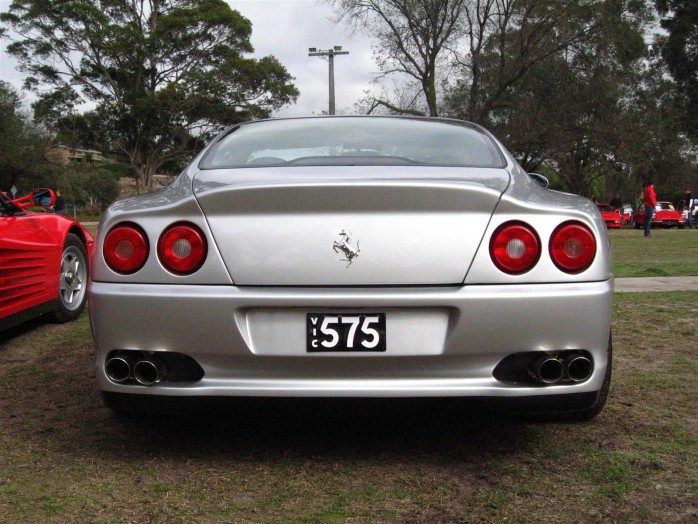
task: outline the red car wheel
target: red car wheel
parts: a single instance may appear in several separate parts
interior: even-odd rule
[[[82,312],[85,306],[87,294],[87,287],[89,272],[87,261],[88,257],[84,244],[76,235],[69,233],[66,237],[61,258],[61,267],[60,271],[58,296],[53,314],[54,320],[61,323],[76,319]]]

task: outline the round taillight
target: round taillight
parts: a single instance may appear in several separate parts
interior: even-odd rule
[[[124,274],[130,274],[139,270],[144,264],[148,256],[149,250],[147,238],[142,229],[134,224],[121,224],[114,227],[108,232],[104,240],[103,251],[104,258],[108,266],[116,272]]]
[[[550,239],[549,250],[551,258],[555,265],[561,270],[567,273],[578,273],[587,269],[593,263],[596,253],[596,241],[594,236],[590,229],[582,223],[576,222],[565,222],[557,227],[554,231]]]
[[[538,237],[534,230],[526,224],[519,222],[507,222],[498,227],[495,231],[490,242],[490,254],[494,263],[501,271],[511,274],[522,274],[534,267],[540,256],[541,249]]]
[[[191,274],[200,268],[206,258],[207,246],[204,234],[197,226],[187,223],[179,223],[171,226],[163,232],[158,243],[158,255],[161,262],[167,270],[180,275]]]

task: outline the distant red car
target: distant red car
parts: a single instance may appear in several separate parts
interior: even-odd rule
[[[615,209],[610,206],[611,205],[599,203],[597,205],[604,221],[609,229],[621,228],[624,223],[624,218],[623,214],[620,209]]]
[[[664,227],[668,228],[677,227],[684,227],[686,221],[681,212],[677,211],[671,202],[657,202],[652,220],[652,227]],[[643,228],[645,221],[645,213],[644,208],[640,208],[635,212],[634,219],[635,228]]]
[[[55,194],[50,189],[36,189],[32,193],[11,201],[6,194],[0,192],[0,331],[33,317],[48,313],[58,322],[66,322],[77,318],[85,307],[89,272],[88,263],[93,246],[93,239],[85,228],[72,219],[55,213],[28,211],[33,207],[50,208],[55,202]]]

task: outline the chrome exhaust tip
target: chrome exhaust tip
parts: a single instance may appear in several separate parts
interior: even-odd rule
[[[158,361],[148,358],[138,361],[133,368],[133,377],[139,385],[149,386],[153,385],[162,380],[162,375],[163,375],[161,366]]]
[[[119,383],[123,383],[129,379],[131,372],[131,367],[128,361],[124,358],[120,356],[109,358],[105,365],[105,371],[108,378],[114,382]]]
[[[581,355],[575,355],[566,360],[566,367],[567,377],[574,382],[584,382],[591,377],[593,370],[593,365],[590,359]]]
[[[532,376],[537,380],[545,384],[553,384],[559,381],[563,378],[565,369],[563,363],[559,359],[545,355],[534,360],[530,369]]]

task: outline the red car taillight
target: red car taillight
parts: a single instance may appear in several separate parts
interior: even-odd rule
[[[171,226],[164,231],[159,240],[157,250],[160,261],[166,269],[174,273],[182,275],[191,274],[200,268],[206,258],[207,250],[207,244],[204,234],[197,226],[187,223],[179,223]]]
[[[552,260],[559,269],[568,273],[578,273],[587,269],[592,263],[595,257],[596,251],[596,241],[594,235],[588,227],[578,222],[565,222],[557,227],[550,238],[549,251]]]
[[[521,274],[527,272],[537,263],[541,251],[540,242],[536,233],[530,226],[520,222],[508,222],[498,227],[490,240],[490,254],[494,263],[501,271],[511,274]]]
[[[148,240],[142,229],[134,224],[129,224],[118,225],[110,230],[105,237],[103,249],[103,254],[106,262],[110,268],[116,272],[124,274],[130,274],[139,270],[144,264],[148,256],[149,250]]]

